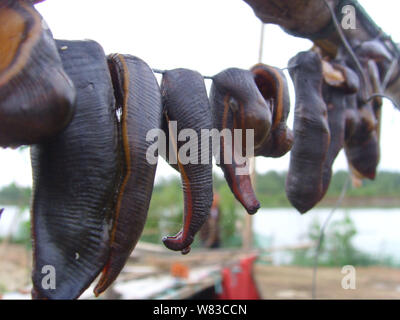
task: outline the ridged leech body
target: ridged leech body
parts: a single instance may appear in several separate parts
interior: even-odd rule
[[[121,110],[120,129],[120,151],[124,165],[122,175],[122,182],[118,192],[110,238],[110,254],[100,279],[94,291],[97,296],[104,291],[116,278],[120,273],[141,235],[145,224],[153,188],[154,180],[157,164],[152,164],[146,160],[146,152],[152,142],[146,140],[147,133],[153,129],[160,129],[162,113],[161,93],[156,78],[147,64],[139,58],[128,55],[114,54],[109,56],[108,60],[115,92],[117,109]]]
[[[239,164],[235,156],[244,157],[246,150],[246,130],[253,130],[254,134],[254,149],[257,150],[268,140],[272,124],[272,102],[264,99],[259,90],[254,79],[254,76],[251,71],[234,68],[229,68],[214,76],[211,88],[210,97],[213,119],[214,128],[218,130],[220,134],[220,143],[219,154],[216,155],[217,163],[223,171],[226,180],[232,192],[236,198],[250,214],[256,213],[260,206],[253,190],[249,173],[245,174],[238,174],[238,169],[244,169],[245,164]],[[236,128],[241,130],[241,153],[237,149],[238,145],[238,141],[234,141]],[[230,137],[223,134],[224,130],[230,131]]]
[[[359,96],[355,96],[350,102],[352,106],[353,114],[353,120],[347,122],[351,129],[346,129],[345,151],[350,169],[355,177],[359,179],[367,179],[374,180],[380,156],[379,139],[379,123],[380,117],[381,99],[376,99],[366,102]],[[361,54],[361,62],[367,77],[363,84],[366,88],[365,90],[369,96],[375,93],[380,93],[379,83],[380,81],[377,67],[373,59],[379,59],[371,51],[371,46]]]
[[[115,192],[119,183],[118,169],[120,162],[118,155],[117,120],[115,114],[115,103],[114,92],[104,50],[94,41],[57,41],[64,68],[77,89],[76,111],[73,120],[65,130],[48,142],[32,146],[31,153],[33,176],[33,195],[31,211],[33,246],[33,287],[32,294],[33,298],[64,299],[73,299],[78,297],[92,282],[103,268],[109,255],[109,231]],[[42,285],[46,272],[46,266],[51,266],[55,272],[55,288],[47,288]]]
[[[299,212],[304,213],[311,209],[320,199],[322,191],[322,180],[323,168],[330,141],[330,133],[327,118],[327,108],[322,96],[322,66],[320,54],[312,51],[300,53],[290,60],[289,65],[296,66],[290,70],[290,74],[293,80],[296,93],[296,98],[294,120],[294,143],[291,152],[290,162],[288,175],[286,181],[286,191],[288,199]]]
[[[17,0],[13,1],[2,1],[0,5],[0,119],[0,147],[17,147],[24,144],[35,144],[52,137],[67,126],[73,115],[76,93],[73,84],[63,69],[61,60],[51,33],[40,15],[28,1]]]
[[[213,197],[212,174],[212,152],[210,135],[206,136],[209,144],[202,144],[202,129],[211,132],[212,124],[211,111],[203,77],[197,72],[186,69],[176,69],[167,71],[163,74],[161,88],[164,113],[164,128],[168,128],[168,122],[171,128],[171,121],[176,121],[176,134],[179,140],[167,131],[167,139],[176,152],[177,167],[181,175],[184,197],[184,207],[183,228],[174,236],[163,237],[163,241],[166,247],[175,251],[180,251],[184,254],[188,253],[195,236],[207,219],[211,206]],[[183,130],[191,129],[194,136],[189,138]],[[189,157],[185,160],[183,156]]]
[[[346,121],[347,98],[350,94],[354,94],[358,90],[359,84],[358,76],[350,69],[340,64],[333,64],[334,68],[339,68],[339,70],[343,70],[344,75],[344,82],[338,86],[333,86],[326,83],[326,80],[323,85],[323,97],[327,106],[328,114],[328,121],[330,133],[330,142],[323,168],[323,178],[321,199],[324,197],[329,187],[332,176],[332,167],[335,160],[344,145]]]
[[[379,127],[378,120],[374,109],[373,102],[362,103],[358,96],[354,95],[349,97],[346,124],[345,151],[349,166],[352,172],[358,179],[362,179],[366,178],[371,180],[375,179],[377,167],[379,162],[380,155],[379,144],[379,135],[378,137]],[[372,93],[372,88],[368,88],[368,92]]]
[[[287,120],[290,109],[290,100],[286,76],[280,69],[263,64],[258,64],[251,68],[251,71],[254,75],[254,79],[259,90],[267,103],[272,106],[272,124],[271,131],[267,139],[254,151],[257,156],[275,157],[273,158],[281,157],[287,153],[291,148],[293,144],[293,132],[287,125]]]
[[[377,131],[377,122],[374,115],[373,109],[370,103],[363,105],[360,109],[356,107],[356,117],[347,120],[346,125],[351,127],[351,129],[346,129],[345,151],[348,162],[352,172],[360,179],[366,178],[371,180],[375,179],[377,166],[379,162],[379,143]],[[350,103],[357,105],[357,98],[353,97]]]

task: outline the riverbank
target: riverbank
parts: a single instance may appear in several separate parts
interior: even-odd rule
[[[318,271],[317,284],[317,299],[400,299],[400,269],[381,267],[356,267],[356,290],[346,290],[342,288],[341,283],[344,276],[341,272],[341,268],[330,268],[320,267]],[[312,272],[312,268],[307,268],[291,266],[274,266],[256,263],[253,270],[255,279],[262,298],[263,299],[311,299]],[[6,254],[3,253],[0,260],[0,288],[9,292],[16,292],[27,298],[29,297],[30,279],[30,252],[26,251],[25,247],[17,245],[7,245],[7,249]]]
[[[356,267],[356,290],[346,290],[342,288],[341,283],[344,276],[341,272],[341,268],[321,268],[318,269],[317,278],[317,299],[400,299],[400,269],[396,269],[380,267]],[[258,285],[259,290],[263,299],[311,299],[312,279],[312,268],[305,268],[289,266],[269,266],[256,264],[254,268],[255,279]]]

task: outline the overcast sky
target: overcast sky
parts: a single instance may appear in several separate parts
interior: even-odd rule
[[[146,61],[152,68],[167,69],[182,67],[196,70],[205,75],[213,75],[229,67],[249,68],[257,62],[261,27],[251,8],[243,0],[204,0],[200,1],[174,0],[48,0],[36,6],[47,22],[56,38],[73,40],[88,39],[96,40],[103,46],[106,53],[118,52],[132,54]],[[266,25],[263,62],[279,67],[285,67],[288,60],[298,52],[311,48],[311,42],[287,35],[278,26]],[[383,114],[380,170],[400,171],[400,155],[398,138],[400,133],[400,113],[395,111],[390,102],[385,102]],[[31,171],[28,151],[0,149],[0,186],[6,185],[14,181],[21,185],[31,185]],[[360,2],[375,20],[395,41],[400,42],[399,1],[387,0],[360,0]],[[257,171],[262,172],[270,170],[288,170],[289,156],[278,159],[257,158]],[[162,159],[157,170],[157,178],[177,175]],[[341,153],[334,165],[335,170],[348,168],[345,158]],[[292,109],[289,124],[292,128],[294,99],[292,95]]]

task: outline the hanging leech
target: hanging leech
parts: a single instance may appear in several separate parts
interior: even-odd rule
[[[256,213],[260,206],[259,202],[256,198],[248,171],[240,174],[239,171],[244,169],[245,164],[239,164],[237,160],[237,156],[243,157],[243,151],[246,150],[246,130],[253,130],[254,134],[254,149],[257,150],[267,141],[270,133],[272,122],[273,101],[265,100],[258,89],[252,72],[235,68],[230,68],[214,76],[210,94],[210,98],[213,117],[214,127],[220,134],[220,145],[219,154],[216,154],[217,164],[221,166],[229,186],[236,198],[250,214]],[[236,128],[242,130],[239,141],[234,141]],[[237,151],[239,142],[241,145],[241,152]]]
[[[323,74],[320,54],[312,51],[300,53],[290,60],[289,65],[297,65],[289,70],[291,76],[293,80],[296,93],[295,115],[294,122],[294,142],[291,153],[289,170],[286,182],[286,192],[289,200],[292,204],[299,212],[304,213],[311,209],[320,199],[322,192],[322,178],[323,168],[330,141],[330,135],[329,126],[327,120],[327,108],[322,96],[322,84]]]
[[[140,59],[130,56],[114,55],[109,57],[108,66],[102,48],[93,42],[82,42],[58,41],[65,68],[78,88],[77,113],[69,127],[51,143],[32,147],[32,161],[34,177],[33,219],[34,223],[35,252],[34,285],[33,296],[37,298],[77,298],[90,284],[103,268],[103,272],[94,294],[99,295],[115,280],[141,235],[146,217],[152,191],[156,165],[147,163],[146,152],[150,143],[146,141],[147,131],[160,128],[161,110],[161,96],[157,82],[149,67]],[[57,279],[57,289],[53,292],[40,288],[41,266],[45,263],[51,264],[64,271]],[[117,107],[122,110],[121,122],[117,125],[114,93],[117,98]],[[46,244],[40,239],[51,239]],[[110,78],[110,69],[112,74],[113,84]]]
[[[350,68],[346,67],[341,63],[336,62],[330,63],[323,61],[324,71],[323,97],[328,109],[328,121],[331,137],[329,146],[323,168],[322,192],[320,196],[320,200],[324,197],[329,187],[332,176],[332,166],[338,154],[344,146],[346,121],[347,100],[348,96],[357,93],[359,86],[359,77]],[[334,82],[332,75],[339,72],[339,76]]]
[[[352,128],[352,134],[347,134],[345,142],[345,152],[351,171],[355,174],[357,178],[361,179],[365,178],[373,180],[376,175],[376,170],[379,160],[379,147],[377,131],[377,122],[374,115],[373,109],[370,103],[368,103],[357,109],[359,119],[355,118],[358,124],[356,125],[348,119],[347,122]],[[353,98],[350,102],[357,107],[357,98]]]
[[[115,105],[114,92],[104,51],[97,43],[90,41],[57,41],[64,69],[73,82],[77,90],[76,112],[72,121],[66,129],[49,141],[31,147],[33,182],[31,215],[33,246],[33,270],[32,277],[33,285],[32,294],[33,298],[50,299],[76,299],[89,286],[103,268],[109,255],[109,228],[112,218],[114,194],[119,184],[119,168],[121,159],[118,158],[117,122],[115,115]],[[55,288],[46,289],[41,285],[45,274],[41,273],[48,265],[55,270]]]
[[[345,151],[346,157],[351,171],[356,180],[367,178],[373,180],[376,175],[376,170],[379,160],[379,145],[377,131],[377,122],[371,102],[362,105],[361,104],[356,94],[348,97],[348,111],[346,111],[346,118]]]
[[[203,78],[198,72],[185,69],[176,69],[163,72],[161,88],[164,112],[163,127],[166,131],[168,150],[175,149],[177,163],[171,165],[180,172],[181,176],[184,195],[184,209],[183,228],[174,236],[164,237],[163,241],[166,247],[172,250],[180,251],[184,254],[188,253],[195,236],[205,222],[209,214],[213,198],[212,179],[212,154],[209,134],[206,138],[209,143],[203,146],[200,140],[203,129],[210,131],[212,127],[211,111]],[[170,134],[168,128],[172,126],[172,121],[176,121],[176,133]],[[167,159],[171,162],[173,153],[169,152]]]
[[[24,144],[35,144],[50,138],[65,128],[71,120],[73,114],[76,91],[71,81],[64,71],[53,37],[45,22],[29,1],[17,0],[13,1],[2,1],[0,5],[0,64],[0,147],[17,147]]]
[[[352,99],[351,103],[357,104],[358,108],[354,108],[358,111],[358,126],[348,120],[349,124],[352,128],[352,134],[347,133],[346,136],[345,150],[350,169],[356,179],[375,179],[377,167],[380,158],[379,141],[379,125],[381,104],[382,102],[380,98],[376,98],[372,101],[363,102],[360,98]],[[380,84],[379,73],[373,59],[384,59],[384,54],[377,50],[375,46],[366,46],[362,52],[360,59],[364,68],[367,72],[368,76],[366,84],[366,91],[370,96],[375,92],[380,93],[379,82]],[[369,52],[373,47],[375,51]]]
[[[110,253],[100,279],[94,291],[97,296],[108,288],[111,283],[117,278],[138,241],[142,233],[146,220],[153,188],[156,169],[156,164],[149,163],[146,158],[147,151],[151,144],[145,137],[150,130],[160,128],[162,113],[161,95],[157,81],[148,65],[140,59],[129,55],[114,54],[109,56],[108,60],[116,98],[117,108],[122,111],[120,123],[120,140],[119,145],[121,157],[124,164],[121,184],[118,191],[113,219],[113,224],[110,233]]]

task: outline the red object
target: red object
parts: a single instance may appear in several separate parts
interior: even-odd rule
[[[241,259],[238,265],[228,268],[224,268],[222,271],[222,293],[217,295],[217,299],[230,300],[234,299],[251,300],[256,300],[261,298],[254,280],[252,271],[253,269],[253,264],[257,257],[258,256],[253,255]]]

